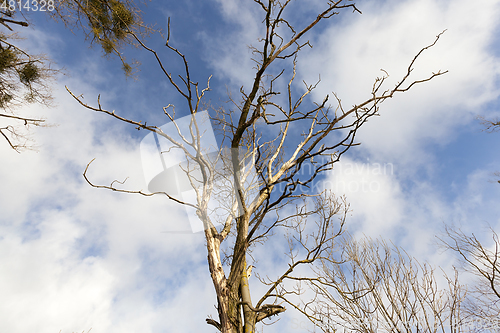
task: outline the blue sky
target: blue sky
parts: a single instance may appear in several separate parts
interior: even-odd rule
[[[4,144],[0,144],[0,296],[0,332],[87,332],[187,332],[209,330],[204,318],[216,315],[214,294],[208,272],[203,234],[169,234],[166,230],[190,228],[182,209],[162,198],[127,195],[91,188],[81,175],[87,163],[96,158],[88,175],[97,183],[106,184],[129,177],[127,189],[146,189],[138,145],[146,133],[80,107],[64,89],[65,85],[92,105],[100,93],[103,106],[128,117],[161,125],[165,123],[162,107],[173,102],[182,115],[182,103],[159,72],[150,55],[135,49],[127,49],[126,56],[142,62],[137,80],[125,79],[117,59],[102,59],[99,47],[89,48],[80,32],[73,33],[39,13],[32,13],[33,27],[21,31],[26,38],[22,43],[31,51],[45,53],[66,71],[52,86],[56,104],[52,109],[33,105],[19,110],[19,114],[45,117],[54,126],[30,131],[39,149],[18,154]],[[416,63],[414,74],[417,79],[439,69],[450,72],[382,104],[380,117],[372,118],[360,131],[357,140],[363,144],[346,155],[337,168],[323,179],[340,195],[345,194],[352,210],[346,225],[355,236],[382,237],[400,245],[421,260],[450,269],[454,256],[438,251],[433,242],[444,223],[460,225],[488,243],[487,224],[500,232],[500,187],[493,173],[500,170],[499,133],[484,133],[476,116],[499,117],[500,42],[498,38],[500,1],[489,0],[475,7],[465,0],[439,1],[358,1],[362,15],[346,12],[322,25],[308,37],[314,46],[299,57],[298,78],[313,83],[321,73],[321,82],[312,98],[320,100],[333,91],[349,106],[368,96],[374,78],[381,75],[380,68],[390,72],[390,88],[403,73],[418,49],[432,42],[437,34],[448,28],[437,45]],[[247,88],[254,75],[249,47],[262,33],[260,9],[253,1],[235,0],[149,2],[143,18],[165,30],[167,17],[171,16],[172,43],[187,55],[194,79],[202,84],[213,74],[209,100],[222,106],[229,90],[236,96],[241,85]],[[276,326],[265,327],[265,332],[303,332],[309,325],[290,310]],[[282,244],[278,241],[268,244],[265,251],[275,250],[275,259],[256,263],[256,271],[262,275],[279,273]],[[148,38],[148,44],[159,52],[173,73],[178,73],[181,64],[165,48],[161,35]],[[299,23],[311,18],[324,1],[296,2],[292,15]],[[251,278],[252,290],[257,293],[263,289]],[[381,173],[379,166],[391,166]]]

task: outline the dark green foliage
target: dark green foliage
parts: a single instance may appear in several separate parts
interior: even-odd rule
[[[122,53],[122,48],[127,44],[136,45],[136,40],[132,35],[143,36],[147,35],[152,29],[144,25],[141,18],[140,11],[135,2],[131,0],[55,0],[55,10],[51,15],[56,19],[61,19],[69,26],[74,26],[82,29],[92,44],[98,44],[102,49],[106,56],[113,54],[119,57],[122,63],[124,71],[126,75],[131,75],[133,71],[132,67],[126,63],[125,57]]]
[[[8,113],[13,113],[16,108],[31,103],[40,103],[44,105],[51,105],[50,81],[54,79],[57,70],[53,70],[43,55],[35,55],[18,47],[16,41],[20,38],[18,33],[22,33],[22,27],[30,26],[25,16],[17,10],[9,11],[4,8],[0,13],[0,119],[7,117],[13,122],[24,121],[25,126],[31,125],[40,126],[44,120],[19,116],[11,117]],[[68,26],[83,30],[90,41],[100,46],[106,55],[114,54],[120,58],[123,70],[127,76],[133,75],[133,67],[126,61],[121,49],[127,44],[135,45],[135,39],[133,35],[142,36],[151,30],[143,25],[140,15],[140,11],[133,0],[53,0],[53,10],[45,12],[57,20],[61,20]],[[18,152],[26,147],[25,143],[27,139],[17,131],[15,125],[0,128],[0,137],[4,138],[12,148]],[[0,0],[0,4],[5,4],[8,8],[13,2]]]
[[[102,41],[101,39],[101,45],[105,53],[105,54],[109,54],[113,52],[115,48],[115,43],[114,45],[113,41],[107,39],[103,39]]]
[[[101,45],[105,53],[109,54],[114,51],[116,52],[120,42],[124,40],[127,36],[135,22],[134,14],[131,9],[127,8],[125,4],[116,0],[89,0],[80,4],[87,17],[92,33],[93,40],[97,40]]]
[[[124,31],[134,24],[134,18],[132,12],[126,8],[123,4],[116,1],[111,2],[112,13],[113,31],[115,35],[118,39],[125,38]]]
[[[19,48],[14,43],[18,37],[14,34],[8,35],[0,33],[0,109],[9,109],[11,113],[13,109],[27,103],[40,103],[46,105],[50,105],[51,97],[50,92],[47,86],[47,82],[51,81],[55,71],[49,68],[43,56],[39,55],[31,55]],[[0,110],[0,118],[2,115],[2,110]]]
[[[11,101],[13,99],[13,95],[6,93],[0,90],[0,108],[4,108],[8,106],[8,105]]]
[[[12,68],[14,65],[18,60],[16,53],[10,48],[1,48],[0,51],[0,73],[2,73],[10,68]]]
[[[35,62],[29,62],[23,66],[19,71],[19,77],[21,82],[26,85],[30,85],[33,81],[34,82],[40,78],[40,69],[33,63]]]
[[[127,75],[131,75],[133,69],[131,65],[127,63],[123,63],[122,69],[123,69],[126,74]]]

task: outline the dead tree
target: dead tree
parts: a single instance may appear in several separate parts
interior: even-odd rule
[[[458,256],[463,271],[470,273],[476,277],[473,281],[473,286],[469,292],[469,296],[464,306],[464,308],[470,320],[481,326],[489,326],[493,325],[498,330],[500,325],[500,241],[497,233],[490,228],[491,236],[493,242],[491,246],[487,246],[478,239],[474,234],[468,235],[458,228],[445,226],[445,236],[440,238],[441,244],[447,249],[454,251]]]
[[[466,295],[465,289],[459,284],[457,272],[452,278],[444,275],[443,285],[438,285],[438,279],[433,268],[426,264],[421,264],[398,247],[391,246],[380,240],[365,239],[357,241],[349,236],[338,238],[336,244],[315,269],[314,277],[293,278],[296,282],[295,290],[307,290],[314,301],[310,301],[305,291],[302,301],[291,304],[310,321],[324,332],[334,332],[341,328],[347,332],[454,332],[469,331],[461,307]],[[287,298],[282,299],[288,303]]]
[[[333,93],[334,108],[329,103],[331,95],[318,102],[311,101],[311,93],[319,83],[305,84],[303,92],[296,95],[295,80],[299,52],[310,45],[306,36],[320,22],[334,18],[345,10],[361,14],[355,4],[349,1],[328,1],[323,11],[307,24],[299,27],[286,18],[291,1],[253,0],[262,11],[264,33],[258,45],[254,46],[255,76],[250,87],[240,89],[241,98],[233,99],[229,107],[214,108],[211,113],[212,121],[224,139],[220,154],[208,156],[203,145],[203,132],[196,117],[204,108],[203,100],[210,87],[210,78],[205,88],[192,81],[187,59],[184,54],[170,43],[170,23],[168,27],[166,46],[184,62],[184,73],[178,77],[169,72],[158,53],[136,36],[136,42],[153,56],[162,72],[178,94],[185,99],[185,107],[193,118],[183,131],[177,124],[179,118],[170,104],[163,110],[168,121],[176,127],[175,133],[166,132],[160,127],[120,116],[118,112],[106,110],[99,103],[95,106],[84,103],[82,99],[68,90],[81,105],[88,109],[103,113],[141,129],[152,132],[169,142],[170,148],[161,154],[170,154],[174,150],[185,155],[186,162],[182,169],[194,191],[193,200],[189,201],[166,191],[133,191],[121,189],[114,185],[95,185],[88,178],[86,168],[84,175],[90,185],[117,191],[147,195],[166,195],[169,199],[193,209],[203,225],[206,241],[209,271],[217,296],[218,319],[209,318],[206,322],[222,332],[255,332],[255,324],[285,311],[285,304],[294,305],[286,299],[295,293],[286,289],[286,284],[296,271],[328,259],[329,250],[343,230],[348,205],[326,189],[317,189],[318,180],[354,145],[357,132],[370,117],[377,115],[382,102],[445,73],[441,71],[434,72],[427,77],[410,79],[413,68],[420,55],[436,44],[441,34],[429,45],[421,49],[409,63],[408,67],[394,87],[386,88],[387,73],[376,79],[366,98],[355,105],[348,107]],[[282,275],[265,281],[269,289],[262,295],[250,295],[247,270],[251,260],[250,252],[278,232],[296,232],[289,237],[299,241],[302,257],[292,256],[288,267]],[[229,185],[230,200],[223,202],[226,214],[212,214],[209,201],[225,190],[212,186],[217,179],[224,179]],[[253,168],[248,168],[247,159],[252,159]],[[228,272],[222,267],[225,262],[230,267]],[[295,213],[287,212],[290,207],[295,207]],[[303,133],[296,134],[299,127]]]

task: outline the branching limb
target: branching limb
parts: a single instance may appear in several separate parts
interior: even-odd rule
[[[165,195],[169,199],[177,203],[195,208],[195,209],[199,208],[197,206],[180,200],[172,196],[165,192],[158,192],[148,193],[141,191],[143,190],[138,191],[134,191],[116,188],[112,186],[116,182],[121,184],[125,184],[126,179],[122,182],[115,180],[108,186],[104,185],[95,185],[88,179],[87,174],[88,169],[90,165],[95,159],[94,157],[87,165],[83,173],[83,176],[89,185],[96,188],[102,188],[118,192],[135,194],[139,194],[145,196],[151,196],[159,194]]]

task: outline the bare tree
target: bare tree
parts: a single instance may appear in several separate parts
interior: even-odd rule
[[[495,324],[497,332],[500,328],[500,241],[497,233],[492,229],[490,229],[493,245],[487,246],[479,240],[474,234],[468,235],[458,228],[454,228],[449,226],[445,226],[445,237],[440,238],[442,244],[447,249],[453,250],[459,257],[461,263],[461,267],[464,271],[474,274],[476,278],[465,308],[468,314],[477,321],[481,321],[486,324]]]
[[[335,108],[329,104],[330,95],[318,102],[311,102],[311,93],[319,83],[305,84],[303,92],[296,95],[295,78],[299,52],[310,45],[305,36],[321,22],[334,17],[344,10],[361,13],[354,3],[347,1],[328,1],[323,10],[307,24],[298,27],[286,17],[292,1],[253,0],[262,11],[264,33],[258,45],[254,46],[255,76],[250,87],[240,89],[241,99],[232,99],[229,107],[213,108],[212,121],[224,139],[220,153],[209,156],[202,121],[197,117],[204,108],[203,99],[210,88],[210,78],[204,89],[192,80],[187,60],[184,54],[170,43],[170,22],[168,26],[166,46],[184,62],[184,74],[177,76],[170,73],[157,52],[131,31],[137,43],[153,56],[166,78],[185,102],[184,106],[192,117],[188,126],[181,126],[174,107],[170,104],[162,110],[175,131],[164,131],[162,126],[148,125],[147,121],[124,118],[117,112],[104,109],[99,100],[96,106],[89,105],[68,89],[74,98],[85,108],[103,113],[141,129],[149,131],[169,143],[169,148],[161,150],[161,155],[183,153],[186,161],[180,169],[187,178],[194,192],[192,200],[186,200],[173,191],[157,189],[133,191],[118,187],[114,181],[109,185],[95,185],[88,177],[90,162],[83,175],[90,185],[115,191],[145,195],[162,195],[195,211],[203,226],[206,242],[209,270],[217,297],[218,319],[207,318],[207,322],[222,332],[255,332],[256,324],[285,311],[286,304],[299,308],[301,304],[294,300],[297,293],[286,284],[291,280],[300,280],[298,272],[330,259],[331,249],[342,232],[348,208],[344,200],[317,186],[321,177],[354,145],[357,131],[371,117],[377,115],[382,102],[445,73],[437,71],[424,78],[410,79],[414,65],[422,53],[435,45],[442,33],[429,45],[418,51],[394,88],[385,88],[388,73],[376,79],[366,98],[354,106],[346,107],[334,93]],[[259,246],[265,246],[265,241],[280,233],[287,233],[292,250],[288,268],[281,275],[261,280],[269,287],[263,295],[251,295],[248,282],[252,250]],[[219,196],[220,189],[213,185],[221,178],[228,180],[230,196],[225,196],[226,214],[214,214],[209,201]],[[297,127],[303,130],[300,136],[296,134]],[[301,249],[298,253],[292,252],[297,246]]]
[[[465,291],[458,281],[458,273],[452,279],[443,274],[445,287],[439,285],[434,270],[428,264],[421,264],[402,250],[394,246],[388,246],[384,241],[367,239],[356,241],[348,235],[337,240],[336,247],[329,249],[328,255],[321,259],[321,266],[315,269],[315,278],[291,278],[297,281],[296,290],[309,291],[314,301],[307,298],[307,292],[303,292],[304,297],[299,304],[293,306],[324,332],[334,332],[342,328],[346,331],[365,332],[453,332],[468,331],[461,309],[461,304],[465,297]]]
[[[457,255],[463,271],[470,273],[476,277],[473,286],[470,291],[467,300],[464,304],[464,309],[469,319],[476,322],[476,326],[500,332],[500,241],[497,233],[491,226],[488,233],[493,241],[491,246],[487,246],[478,239],[474,233],[468,235],[457,227],[445,225],[444,231],[444,237],[438,237],[441,246],[446,249],[454,251]],[[485,131],[492,133],[500,130],[500,119],[489,119],[479,116],[478,118],[483,126]],[[498,171],[493,174],[500,179],[500,171]],[[500,184],[500,180],[496,181]]]

